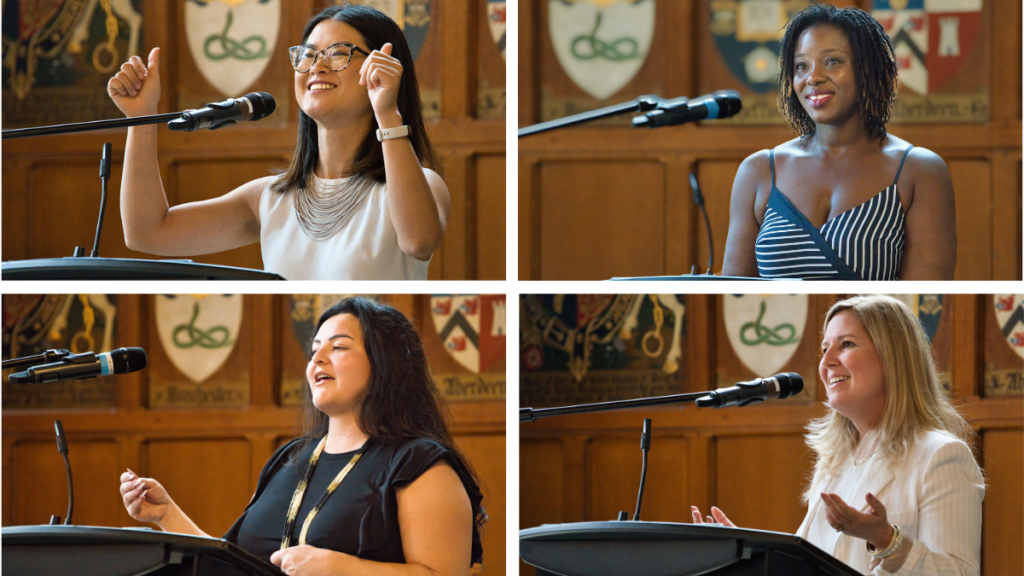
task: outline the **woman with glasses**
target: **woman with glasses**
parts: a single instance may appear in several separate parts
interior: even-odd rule
[[[131,249],[166,256],[188,256],[215,253],[260,241],[264,268],[288,279],[426,279],[430,257],[443,241],[450,205],[449,191],[435,170],[440,166],[425,129],[412,55],[398,25],[382,13],[365,5],[330,6],[311,19],[304,28],[302,44],[289,50],[299,111],[297,143],[290,166],[284,173],[253,180],[220,197],[169,207],[162,185],[157,157],[157,126],[129,127],[121,188],[121,206],[126,245]],[[108,83],[108,94],[127,117],[155,114],[160,97],[160,48],[151,50],[148,65],[134,55]]]

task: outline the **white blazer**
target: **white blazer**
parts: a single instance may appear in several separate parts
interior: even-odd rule
[[[982,526],[982,503],[985,489],[983,476],[968,446],[962,441],[945,433],[929,431],[919,435],[913,449],[901,462],[889,465],[880,458],[872,459],[866,472],[852,495],[839,494],[847,504],[863,512],[869,508],[864,497],[870,491],[885,505],[888,522],[896,525],[914,540],[908,557],[897,573],[890,573],[880,567],[870,570],[872,558],[865,549],[865,540],[830,530],[825,542],[809,541],[864,574],[879,575],[976,576],[980,574],[980,550]],[[811,521],[819,507],[825,510],[819,493],[830,492],[837,476],[827,475],[813,487],[808,512],[796,535],[807,539]]]

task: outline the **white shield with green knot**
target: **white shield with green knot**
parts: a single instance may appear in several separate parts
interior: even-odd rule
[[[202,383],[217,371],[230,356],[238,337],[243,315],[243,295],[157,295],[155,308],[158,335],[164,351],[176,369],[195,383]]]
[[[723,314],[728,338],[736,354],[747,368],[760,377],[768,377],[780,371],[795,353],[802,339],[808,312],[808,298],[807,294],[789,295],[768,295],[746,294],[744,295],[723,295]]]
[[[185,33],[190,52],[202,76],[216,89],[230,98],[244,95],[265,70],[275,49],[281,21],[281,9],[280,0],[186,0],[185,5]]]
[[[554,50],[560,64],[572,81],[597,100],[605,100],[623,89],[638,73],[647,57],[654,34],[656,9],[655,0],[548,0],[549,31]]]

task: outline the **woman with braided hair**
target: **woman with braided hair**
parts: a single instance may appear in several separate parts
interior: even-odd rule
[[[733,186],[724,267],[725,275],[824,280],[873,280],[952,279],[957,258],[954,194],[949,171],[939,155],[887,133],[886,127],[897,90],[897,66],[890,41],[882,26],[866,12],[854,7],[840,9],[828,4],[813,4],[790,18],[782,42],[779,72],[779,106],[790,127],[801,136],[770,150],[762,150],[748,157],[739,167]]]

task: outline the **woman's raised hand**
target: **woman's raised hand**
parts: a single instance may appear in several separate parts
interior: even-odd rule
[[[385,43],[380,50],[374,50],[365,60],[360,69],[360,85],[366,85],[373,109],[378,119],[384,114],[397,110],[397,98],[403,70],[402,64],[395,58],[391,56],[392,43]]]
[[[129,515],[140,522],[151,522],[159,525],[167,513],[172,501],[168,494],[159,482],[150,478],[140,478],[134,473],[129,470],[121,475],[120,492]]]
[[[821,496],[826,508],[826,520],[832,528],[847,535],[865,540],[880,551],[887,548],[894,534],[894,529],[888,522],[885,506],[871,493],[866,494],[865,499],[869,506],[867,513],[863,513],[848,505],[836,494],[822,493]]]
[[[707,522],[710,523],[717,522],[723,525],[734,528],[736,527],[719,508],[712,506],[711,509],[712,516],[707,516]],[[705,523],[699,509],[695,506],[691,506],[691,513],[695,524]]]
[[[133,117],[156,114],[161,94],[159,67],[160,48],[152,48],[149,56],[148,67],[139,56],[132,56],[127,63],[122,64],[120,71],[108,81],[108,94],[112,99],[117,107],[128,117]]]

